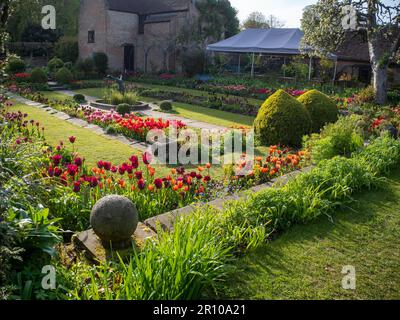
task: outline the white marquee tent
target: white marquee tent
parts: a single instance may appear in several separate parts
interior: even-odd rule
[[[299,28],[273,28],[271,29],[248,29],[232,37],[207,46],[207,51],[229,53],[248,53],[252,54],[252,75],[254,75],[254,58],[255,54],[279,55],[288,56],[298,55],[302,54],[300,49],[301,41],[305,34]],[[309,80],[311,77],[312,57],[310,57],[309,72]],[[337,60],[336,55],[331,55],[332,60]]]

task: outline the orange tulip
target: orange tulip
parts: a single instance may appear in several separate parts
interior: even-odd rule
[[[154,187],[155,189],[154,185],[150,185],[149,184],[148,189],[150,192],[154,191]]]
[[[210,164],[212,163],[207,163],[206,166],[207,169],[210,169],[212,165]]]
[[[174,176],[177,172],[177,170],[173,168],[171,171],[171,172]]]

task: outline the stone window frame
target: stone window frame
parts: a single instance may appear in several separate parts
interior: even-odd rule
[[[89,30],[88,33],[88,43],[95,43],[95,30]]]

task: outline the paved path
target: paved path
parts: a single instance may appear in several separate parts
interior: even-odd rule
[[[199,121],[178,116],[173,115],[166,113],[155,111],[155,109],[159,109],[159,106],[149,103],[151,110],[140,111],[141,113],[148,117],[159,119],[160,118],[164,120],[175,121],[181,121],[190,127],[198,129],[206,129],[216,131],[225,131],[229,129],[223,126],[215,125],[208,123]],[[60,90],[55,92],[70,96],[75,96],[76,92],[68,90]],[[99,99],[98,97],[86,96],[85,97],[88,102],[95,101]]]
[[[57,118],[68,122],[76,126],[84,128],[89,130],[98,135],[100,135],[112,140],[116,140],[129,146],[135,149],[143,152],[147,150],[149,146],[147,144],[133,140],[130,140],[125,137],[121,135],[110,135],[106,134],[105,130],[99,126],[89,123],[81,119],[72,117],[65,113],[52,108],[40,103],[35,102],[12,93],[7,93],[7,96],[14,100],[26,105],[42,109]]]

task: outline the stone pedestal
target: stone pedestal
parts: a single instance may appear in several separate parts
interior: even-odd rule
[[[73,243],[76,249],[85,253],[86,257],[90,260],[96,263],[107,261],[107,260],[118,259],[118,254],[123,259],[129,258],[136,250],[140,250],[143,246],[145,242],[157,236],[150,228],[141,223],[140,222],[134,234],[131,238],[131,242],[129,246],[124,249],[119,249],[109,248],[109,246],[105,246],[100,238],[95,233],[92,228],[75,235],[73,238]]]

